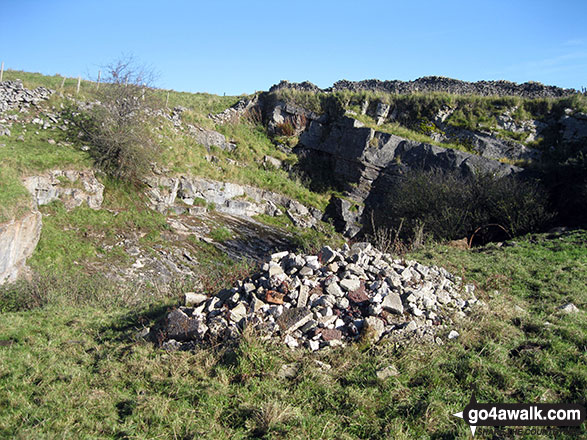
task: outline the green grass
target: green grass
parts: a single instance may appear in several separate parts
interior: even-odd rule
[[[116,243],[128,235],[144,234],[139,243],[148,245],[159,242],[161,233],[169,229],[164,215],[147,208],[145,202],[135,188],[110,179],[104,179],[105,188],[103,209],[95,210],[83,205],[68,212],[60,201],[39,208],[44,215],[40,240],[29,264],[39,272],[65,275],[70,272],[81,272],[96,263],[103,265],[126,263],[129,257]]]
[[[221,226],[214,229],[210,232],[210,237],[216,241],[221,243],[231,239],[233,236],[233,234],[230,229],[227,228],[223,226]]]
[[[0,315],[0,339],[6,341],[0,349],[0,437],[9,438],[176,438],[391,438],[406,439],[471,438],[466,424],[450,415],[463,409],[474,390],[479,402],[585,402],[587,379],[584,351],[587,340],[584,311],[577,315],[559,314],[556,307],[569,300],[585,311],[587,303],[583,287],[587,284],[587,232],[581,231],[553,240],[541,235],[519,239],[517,247],[487,247],[480,251],[463,251],[443,246],[427,247],[412,256],[426,263],[441,263],[476,284],[489,307],[465,322],[459,339],[441,346],[418,344],[402,347],[386,344],[370,347],[353,347],[320,354],[286,350],[262,342],[253,335],[246,335],[240,345],[231,349],[206,348],[196,352],[165,352],[146,342],[135,342],[134,333],[157,322],[177,300],[177,295],[147,300],[140,305],[125,301],[122,286],[114,290],[78,280],[47,285],[41,290],[48,297],[32,309],[13,307]],[[281,365],[298,362],[298,374],[290,380],[277,377]],[[390,364],[396,365],[400,375],[380,382],[375,371]],[[497,431],[492,427],[479,429],[477,438],[491,438]],[[585,434],[585,427],[578,433],[557,432],[557,438],[577,438]],[[313,359],[319,359],[333,366],[328,372],[318,368]],[[0,301],[5,304],[8,288],[1,288]],[[515,438],[551,438],[521,434]]]
[[[310,191],[302,181],[293,177],[284,170],[267,168],[263,167],[263,159],[265,155],[270,155],[284,161],[293,161],[292,157],[275,148],[263,127],[244,122],[233,124],[226,124],[215,128],[238,146],[234,152],[226,152],[217,148],[212,148],[210,152],[183,133],[175,133],[170,127],[164,126],[162,132],[164,137],[162,141],[163,151],[161,162],[175,173],[185,173],[222,181],[250,185],[276,192],[297,200],[304,204],[324,209],[328,202],[328,194],[320,194]],[[215,155],[219,159],[215,162],[206,160],[206,156]]]
[[[372,118],[366,115],[356,115],[354,117],[367,126],[377,131],[392,134],[407,139],[422,143],[430,144],[452,149],[463,151],[470,153],[475,153],[469,146],[461,143],[449,142],[440,142],[436,141],[429,136],[425,134],[408,128],[396,122],[389,122],[378,125],[376,123]]]
[[[0,164],[0,224],[15,218],[18,218],[30,209],[32,201],[30,195],[27,190],[23,185],[18,175],[15,171],[4,164]]]

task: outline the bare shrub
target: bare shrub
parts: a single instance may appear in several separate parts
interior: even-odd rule
[[[407,174],[389,194],[375,216],[375,227],[396,228],[402,223],[401,237],[414,243],[422,243],[425,234],[441,240],[452,240],[471,236],[474,232],[480,241],[489,241],[500,235],[513,236],[538,230],[553,217],[546,207],[546,198],[541,187],[532,181],[525,181],[512,176],[499,178],[489,175],[483,175],[464,177],[459,174],[434,170],[430,171],[414,170]],[[497,225],[497,227],[485,227],[490,225]]]
[[[158,151],[158,146],[150,130],[150,114],[148,110],[154,103],[151,86],[154,76],[153,71],[139,65],[131,58],[124,58],[106,67],[107,74],[97,93],[99,103],[83,109],[77,108],[70,109],[69,115],[75,130],[72,134],[92,146],[89,151],[98,167],[111,176],[138,182],[142,176],[150,170],[150,164]]]

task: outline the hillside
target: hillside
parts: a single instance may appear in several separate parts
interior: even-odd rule
[[[473,391],[481,402],[585,402],[587,243],[585,204],[587,200],[587,98],[578,92],[534,83],[471,82],[432,77],[412,81],[340,81],[324,91],[310,83],[283,83],[251,96],[216,96],[138,87],[124,102],[137,104],[130,117],[141,116],[129,132],[147,136],[132,146],[130,159],[108,156],[115,148],[84,131],[111,106],[105,97],[119,85],[78,80],[9,70],[0,84],[0,264],[0,436],[8,438],[54,437],[76,438],[470,438],[467,424],[451,416],[466,406]],[[487,428],[478,430],[479,438],[520,438],[515,433]],[[559,438],[573,438],[586,432],[584,428],[556,431]]]

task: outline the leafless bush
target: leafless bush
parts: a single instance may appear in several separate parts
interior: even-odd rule
[[[125,58],[106,66],[107,74],[97,93],[100,104],[85,110],[71,109],[70,115],[74,128],[81,133],[81,140],[91,145],[90,153],[99,167],[112,176],[137,182],[150,168],[150,164],[158,150],[158,145],[154,139],[150,129],[148,108],[153,107],[154,101],[151,87],[154,75],[152,70],[139,65],[131,58]]]

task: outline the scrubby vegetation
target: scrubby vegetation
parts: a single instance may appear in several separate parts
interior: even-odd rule
[[[510,238],[540,229],[544,225],[554,216],[548,212],[545,192],[538,184],[520,180],[514,177],[498,178],[488,175],[483,175],[464,177],[458,174],[434,170],[423,170],[411,172],[400,181],[394,191],[388,195],[383,207],[373,214],[376,216],[376,224],[384,228],[399,229],[399,224],[403,225],[402,236],[408,240],[422,231],[436,240],[453,240],[471,236],[478,231],[486,240],[498,237]]]

